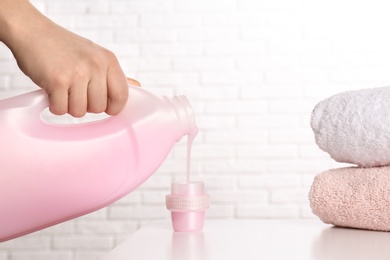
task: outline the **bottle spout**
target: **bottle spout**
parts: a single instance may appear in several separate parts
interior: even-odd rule
[[[180,96],[175,96],[172,98],[170,100],[174,106],[177,117],[181,123],[182,129],[182,135],[195,136],[196,136],[198,132],[198,128],[196,122],[194,113],[189,101],[188,100],[184,95],[178,95]]]

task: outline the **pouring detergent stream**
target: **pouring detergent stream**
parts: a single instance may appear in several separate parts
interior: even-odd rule
[[[191,157],[192,145],[195,138],[198,132],[198,128],[196,127],[195,129],[194,127],[188,135],[187,144],[187,159],[186,166],[187,164],[186,173],[186,182],[189,183],[190,181],[191,163]]]
[[[115,116],[101,120],[79,124],[63,125],[49,123],[41,119],[41,112],[49,106],[46,93],[42,89],[0,101],[0,142],[3,146],[0,150],[0,181],[3,185],[0,190],[0,242],[15,238],[80,216],[92,212],[109,205],[136,189],[155,172],[166,158],[175,143],[185,136],[189,136],[189,148],[196,133],[196,124],[192,109],[187,99],[183,96],[168,97],[155,95],[141,88],[129,86],[129,99],[122,112]],[[194,200],[188,199],[200,195],[199,183],[190,181],[189,176],[186,182],[172,184],[173,192],[179,194],[178,198],[185,198],[182,204],[173,204],[183,212],[198,212],[200,208],[193,205]],[[173,214],[176,222],[176,210]]]
[[[185,182],[175,182],[171,183],[171,194],[166,196],[166,208],[171,211],[172,226],[174,230],[180,232],[190,232],[199,231],[203,229],[205,217],[205,211],[209,206],[210,202],[208,194],[205,191],[204,183],[202,182],[191,181],[190,174],[190,167],[192,144],[198,132],[197,126],[194,126],[188,134],[187,145],[187,157],[186,180]]]

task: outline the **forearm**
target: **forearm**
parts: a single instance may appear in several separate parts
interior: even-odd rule
[[[18,39],[24,38],[25,41],[27,37],[31,37],[27,34],[30,33],[38,26],[42,26],[49,20],[43,15],[27,0],[0,0],[0,41],[4,42],[12,51],[12,46],[16,47]]]

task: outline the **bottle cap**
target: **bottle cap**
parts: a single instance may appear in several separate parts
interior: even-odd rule
[[[172,223],[174,230],[184,232],[198,231],[203,229],[205,216],[205,210],[209,208],[210,200],[208,194],[205,193],[204,182],[173,182],[171,185],[171,194],[166,196],[166,208],[171,211]]]

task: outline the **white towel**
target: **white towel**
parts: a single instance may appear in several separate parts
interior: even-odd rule
[[[365,89],[340,93],[320,102],[313,110],[311,121],[311,126],[314,132],[317,145],[324,151],[328,153],[335,161],[355,164],[361,167],[368,167],[390,165],[390,87],[382,87],[380,88]]]

